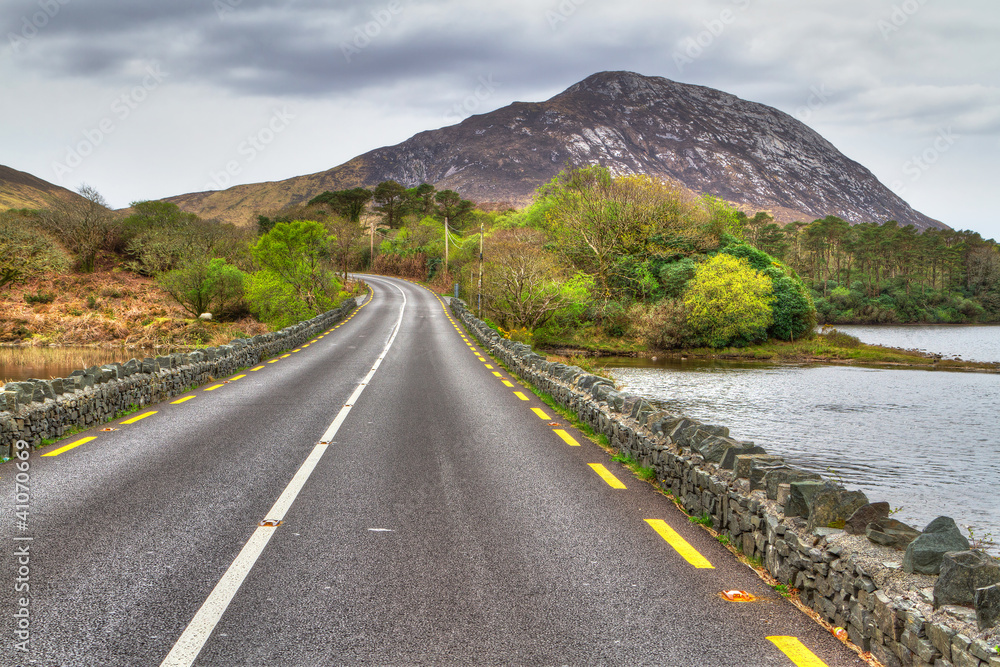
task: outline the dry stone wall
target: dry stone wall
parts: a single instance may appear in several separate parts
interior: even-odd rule
[[[228,344],[195,351],[93,367],[76,371],[67,378],[7,383],[0,394],[0,458],[9,458],[16,441],[23,440],[34,446],[40,445],[43,439],[57,439],[73,428],[87,428],[109,421],[122,411],[159,402],[187,391],[192,388],[254,365],[278,353],[301,345],[344,318],[358,306],[352,297],[336,308],[311,319],[275,332],[232,341]]]
[[[903,571],[903,552],[890,546],[894,535],[903,534],[887,516],[888,506],[882,503],[869,504],[863,493],[848,490],[817,475],[795,468],[751,443],[733,440],[727,427],[703,424],[691,419],[662,412],[639,397],[616,390],[611,381],[585,372],[578,367],[549,362],[528,346],[507,340],[472,315],[461,300],[451,299],[451,309],[486,349],[515,373],[549,395],[597,433],[605,435],[614,447],[655,470],[658,486],[673,495],[690,515],[710,515],[714,529],[760,564],[778,581],[797,590],[798,598],[833,626],[845,628],[851,641],[889,667],[1000,667],[997,628],[979,628],[974,609],[953,605],[933,606],[937,576]],[[848,519],[855,523],[868,512],[862,531],[873,529],[877,538],[849,531]]]

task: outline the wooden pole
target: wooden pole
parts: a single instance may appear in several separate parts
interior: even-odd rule
[[[483,246],[484,224],[481,223],[480,245],[479,262],[478,293],[478,316],[481,321],[482,318],[482,290],[483,268]]]

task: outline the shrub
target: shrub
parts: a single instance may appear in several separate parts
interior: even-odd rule
[[[39,222],[31,216],[12,212],[0,213],[0,273],[10,276],[6,282],[14,283],[23,278],[28,278],[50,273],[61,273],[66,271],[71,263],[65,251],[47,235],[42,230]]]
[[[705,340],[710,347],[742,346],[767,339],[767,330],[774,320],[771,305],[774,301],[773,284],[769,277],[752,268],[748,260],[720,253],[699,267],[685,294],[684,302],[689,310],[688,322],[695,334]]]
[[[634,304],[629,310],[632,332],[651,348],[664,350],[684,347],[691,338],[691,331],[687,324],[688,311],[683,301],[676,299],[668,299],[652,305]]]
[[[773,285],[774,301],[772,305],[773,319],[768,329],[768,336],[781,340],[790,340],[803,337],[811,334],[817,322],[816,308],[806,288],[799,277],[789,267],[762,251],[744,243],[733,243],[724,248],[721,252],[747,261],[752,268],[770,278]],[[827,286],[837,289],[837,283],[830,281]]]
[[[680,298],[683,294],[690,279],[694,277],[697,265],[693,259],[687,257],[664,265],[659,270],[659,279],[662,285],[663,294],[669,298]]]
[[[829,344],[842,348],[858,348],[862,343],[858,337],[842,332],[836,329],[831,329],[823,332]]]
[[[29,304],[47,304],[52,303],[55,299],[55,294],[50,292],[43,292],[39,289],[35,294],[25,293],[23,296],[24,301]]]
[[[223,315],[236,308],[243,297],[243,274],[235,267],[227,264],[224,259],[195,258],[187,261],[181,267],[160,276],[157,281],[166,292],[189,313],[196,317],[205,312]]]

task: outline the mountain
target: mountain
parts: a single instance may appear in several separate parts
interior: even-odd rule
[[[189,194],[168,198],[187,211],[245,225],[256,213],[306,201],[324,191],[361,186],[370,187],[389,178],[411,187],[425,181],[477,201],[521,205],[530,201],[533,191],[566,167],[599,163],[619,174],[643,173],[677,181],[695,193],[707,193],[726,199],[748,212],[769,211],[779,222],[808,221],[834,214],[852,223],[894,221],[923,229],[947,226],[918,212],[880,183],[870,171],[848,158],[812,129],[782,111],[713,89],[627,72],[598,72],[541,104],[517,102],[496,111],[468,118],[457,125],[420,133],[398,145],[374,150],[327,171],[276,182],[237,186],[227,190]]]
[[[83,200],[79,195],[69,190],[45,181],[30,174],[0,165],[0,211],[12,208],[28,208],[35,209],[48,207],[53,199],[68,201]]]

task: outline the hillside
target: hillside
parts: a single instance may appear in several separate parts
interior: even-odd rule
[[[481,202],[525,204],[535,190],[569,164],[574,166],[599,163],[619,174],[642,173],[677,181],[696,193],[709,193],[733,202],[748,212],[767,210],[780,222],[807,221],[833,214],[853,223],[893,220],[923,229],[948,227],[916,211],[877,180],[867,169],[843,155],[820,135],[784,112],[716,90],[627,72],[597,73],[543,103],[517,102],[499,110],[469,118],[456,125],[417,134],[398,145],[374,150],[327,171],[274,182],[243,185],[220,191],[187,194],[168,198],[184,209],[208,217],[241,224],[252,222],[254,213],[304,201],[324,191],[373,185],[392,178],[409,187],[424,181],[460,192],[463,196]]]
[[[82,198],[74,192],[43,180],[30,174],[0,165],[0,211],[12,208],[43,208],[48,206],[53,198],[68,201]]]

